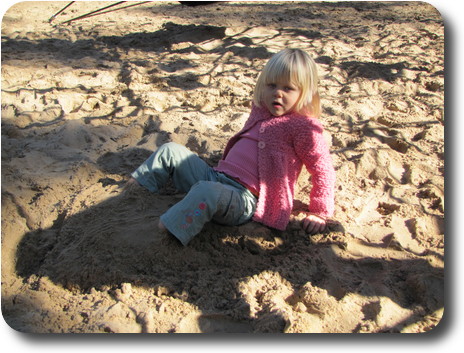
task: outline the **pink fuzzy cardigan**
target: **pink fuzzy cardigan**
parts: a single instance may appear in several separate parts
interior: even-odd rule
[[[293,205],[295,184],[304,164],[311,175],[312,188],[310,194],[309,212],[325,217],[332,217],[334,210],[334,196],[335,174],[329,150],[323,135],[323,127],[317,119],[294,113],[277,117],[272,116],[267,109],[253,106],[250,116],[241,131],[231,138],[224,151],[224,158],[243,133],[247,131],[257,123],[259,124],[259,140],[258,145],[259,197],[256,211],[253,220],[279,230],[285,230],[288,224]]]

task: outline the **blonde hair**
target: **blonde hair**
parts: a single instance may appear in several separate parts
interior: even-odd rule
[[[275,83],[282,80],[287,81],[295,85],[301,90],[301,94],[295,106],[295,111],[302,114],[319,117],[321,112],[319,95],[318,90],[318,78],[316,62],[305,52],[299,49],[291,49],[287,48],[274,55],[267,63],[259,76],[255,87],[253,99],[254,104],[260,107],[263,99],[264,89],[267,84],[271,83]]]

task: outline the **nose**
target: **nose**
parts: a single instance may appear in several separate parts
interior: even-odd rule
[[[274,92],[274,96],[277,98],[278,98],[282,96],[282,90],[279,88],[275,88]]]

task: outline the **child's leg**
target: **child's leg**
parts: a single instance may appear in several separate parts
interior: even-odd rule
[[[148,158],[137,170],[132,173],[132,177],[140,184],[152,192],[158,192],[168,181],[171,176],[175,187],[182,192],[187,192],[195,184],[201,180],[209,180],[213,171],[211,167],[205,162],[185,147],[175,143],[168,143],[163,145]]]
[[[249,220],[255,212],[257,200],[251,193],[241,186],[237,187],[231,183],[227,184],[219,182],[201,181],[194,185],[184,199],[169,209],[166,213],[161,216],[161,223],[185,245],[196,235],[201,231],[206,222],[214,220],[221,224],[230,225],[239,225]]]

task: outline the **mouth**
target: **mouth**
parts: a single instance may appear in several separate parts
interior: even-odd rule
[[[282,104],[278,102],[274,101],[273,103],[272,101],[272,106],[276,108],[282,107]]]

